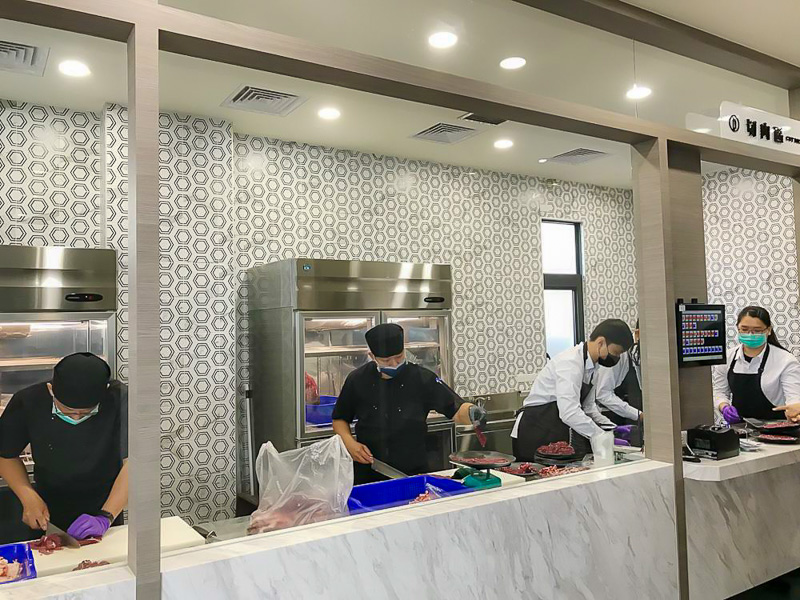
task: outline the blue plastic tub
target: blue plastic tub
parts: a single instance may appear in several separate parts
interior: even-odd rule
[[[332,396],[319,396],[320,403],[315,405],[311,404],[306,404],[306,422],[315,425],[328,425],[332,423],[332,414],[337,398]]]
[[[428,475],[419,475],[406,478],[359,485],[354,487],[348,500],[348,508],[351,514],[358,514],[407,504],[426,491],[426,484],[436,488],[438,493],[443,496],[451,496],[467,493],[474,490],[457,481]]]
[[[0,556],[10,562],[17,561],[23,565],[21,576],[13,581],[15,582],[25,580],[33,579],[37,577],[33,554],[27,543],[16,543],[0,546]],[[5,582],[9,584],[14,582]]]

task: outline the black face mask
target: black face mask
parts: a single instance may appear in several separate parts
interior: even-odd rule
[[[604,367],[609,367],[607,368],[613,367],[619,362],[620,358],[619,356],[614,356],[609,353],[606,357],[600,357],[597,363]]]

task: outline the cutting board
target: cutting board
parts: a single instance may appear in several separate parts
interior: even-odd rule
[[[128,540],[128,525],[111,527],[99,543],[76,549],[65,548],[50,555],[40,555],[37,551],[33,552],[35,565],[39,577],[71,571],[83,560],[99,561],[104,560],[110,563],[116,563],[125,562],[127,558]],[[204,545],[205,541],[202,536],[180,517],[175,516],[167,518],[161,520],[161,547],[163,552]]]

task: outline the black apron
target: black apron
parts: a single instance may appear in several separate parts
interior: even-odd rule
[[[614,391],[615,395],[640,412],[643,410],[643,396],[633,359],[633,354],[629,350],[629,367],[626,375],[622,382]],[[625,425],[637,425],[639,421],[633,421],[619,415],[609,410],[603,412],[603,414],[618,426]]]
[[[513,453],[517,461],[526,462],[534,462],[536,450],[540,447],[558,441],[567,441],[575,450],[579,460],[591,451],[591,445],[589,440],[573,430],[560,419],[557,402],[551,402],[543,405],[530,406],[524,407],[517,411],[517,415],[522,414],[517,433],[517,438],[512,438]],[[580,393],[580,401],[581,406],[593,388],[594,372],[590,383],[582,383]],[[588,351],[584,343],[584,366],[588,355]]]
[[[758,372],[753,374],[734,373],[737,357],[735,353],[728,370],[727,379],[732,395],[732,404],[737,410],[742,418],[751,418],[765,420],[776,419],[776,413],[772,410],[776,407],[764,394],[762,388],[762,376],[769,356],[770,346],[767,344]]]

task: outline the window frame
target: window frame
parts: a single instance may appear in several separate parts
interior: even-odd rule
[[[575,335],[575,344],[585,341],[583,277],[582,226],[580,222],[551,219],[542,219],[541,223],[552,223],[572,226],[574,231],[576,265],[575,274],[553,274],[543,273],[544,285],[544,290],[569,290],[573,292],[574,303],[573,318],[573,324]],[[544,255],[544,245],[542,245],[542,255]],[[541,264],[544,265],[544,259]]]

